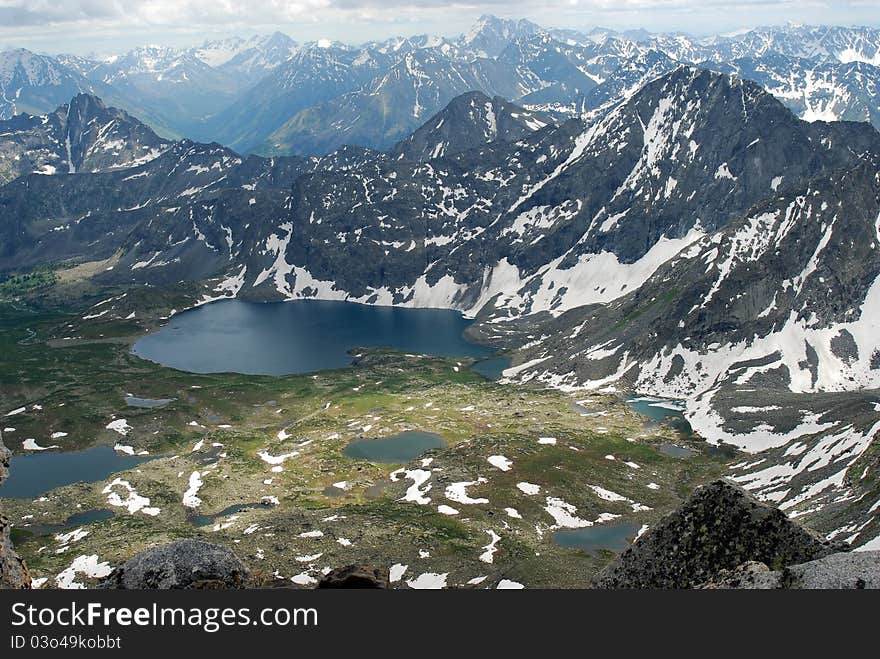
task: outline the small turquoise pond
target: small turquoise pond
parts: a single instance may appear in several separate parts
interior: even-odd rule
[[[634,411],[649,417],[655,421],[669,424],[679,433],[685,435],[693,435],[692,425],[686,420],[684,413],[684,405],[681,401],[647,397],[633,397],[625,401]]]
[[[563,547],[579,549],[591,554],[596,554],[602,550],[619,552],[629,547],[641,528],[638,524],[630,522],[614,524],[602,524],[584,528],[558,530],[553,535],[554,543]]]
[[[417,458],[430,449],[443,448],[447,445],[440,435],[433,433],[417,431],[408,431],[387,437],[375,439],[357,438],[351,441],[342,453],[351,458],[383,463],[405,463]]]

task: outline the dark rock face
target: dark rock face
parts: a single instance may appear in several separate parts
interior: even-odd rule
[[[719,480],[699,489],[679,508],[646,533],[595,578],[595,585],[600,588],[691,588],[710,581],[723,570],[732,570],[750,561],[756,561],[777,569],[818,559],[842,550],[844,546],[824,541],[821,537],[789,520],[782,511],[759,502],[738,487]]]
[[[133,589],[239,589],[247,587],[250,577],[250,571],[229,549],[201,541],[183,540],[146,550],[133,557],[113,572],[101,585],[106,588]]]
[[[779,571],[772,571],[762,563],[748,563],[718,575],[712,582],[703,585],[699,588],[717,589],[880,589],[880,551],[842,553],[832,554],[823,558],[785,568]]]
[[[481,92],[468,92],[457,97],[408,137],[397,144],[389,153],[391,160],[410,160],[423,162],[445,156],[449,156],[482,146],[496,140],[511,142],[521,139],[551,123],[550,117],[526,110],[509,102],[498,96],[491,98]]]
[[[447,108],[448,121],[429,122],[405,147],[402,161],[367,151],[354,158],[310,160],[247,159],[219,146],[179,142],[140,167],[74,176],[28,176],[6,185],[0,194],[0,268],[9,269],[69,258],[106,258],[121,249],[121,262],[102,279],[162,283],[242,275],[241,296],[264,300],[317,295],[313,280],[325,282],[337,292],[370,302],[387,293],[399,304],[443,280],[444,304],[466,310],[495,290],[513,297],[503,312],[518,315],[549,309],[561,311],[577,302],[570,276],[598,254],[611,253],[622,265],[637,262],[662,240],[682,240],[697,226],[710,231],[736,221],[754,204],[773,195],[772,181],[783,176],[785,187],[796,186],[817,175],[880,159],[880,136],[869,126],[805,125],[756,85],[684,66],[646,85],[624,104],[588,126],[577,120],[531,132],[536,120],[497,100],[466,95]],[[409,159],[433,156],[438,145],[449,154],[423,162]],[[596,292],[596,299],[610,299],[613,294]],[[625,296],[630,283],[612,293]]]
[[[26,565],[15,551],[10,537],[11,526],[5,516],[0,515],[0,589],[29,589],[31,585],[31,579]]]
[[[15,552],[11,539],[11,526],[6,517],[0,514],[0,588],[7,589],[30,589],[31,581],[25,562]],[[0,439],[0,483],[7,478],[10,453]]]
[[[352,565],[332,570],[319,582],[317,588],[349,589],[387,589],[389,582],[388,570],[364,565]]]
[[[2,437],[0,437],[0,484],[4,481],[8,475],[9,462],[10,458],[10,452],[5,446],[2,441]]]
[[[710,582],[695,587],[699,589],[770,589],[779,588],[779,573],[771,571],[769,567],[763,563],[756,561],[749,561],[731,570],[723,570]]]
[[[0,183],[5,183],[17,177],[35,172],[41,174],[96,172],[131,167],[154,158],[170,147],[171,143],[158,137],[151,129],[121,110],[106,107],[99,98],[86,94],[77,94],[72,100],[45,117],[21,114],[0,123]]]

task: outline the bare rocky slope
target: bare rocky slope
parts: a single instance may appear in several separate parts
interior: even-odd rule
[[[765,589],[788,588],[880,588],[880,551],[849,552],[846,545],[829,541],[791,520],[781,510],[759,502],[742,489],[726,481],[717,481],[700,488],[676,510],[639,538],[594,579],[595,586],[604,589],[637,588],[756,588]]]

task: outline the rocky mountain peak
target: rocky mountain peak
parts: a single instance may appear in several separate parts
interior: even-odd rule
[[[457,96],[442,110],[431,118],[411,135],[397,144],[389,153],[392,158],[424,161],[451,155],[498,140],[511,141],[519,139],[550,124],[551,120],[543,115],[517,106],[498,96],[491,98],[482,92],[474,91]]]
[[[512,41],[529,37],[544,31],[541,27],[525,19],[505,19],[486,14],[481,16],[466,34],[462,38],[462,44],[477,54],[489,57],[495,57]]]
[[[154,158],[169,147],[170,143],[160,138],[148,127],[122,110],[107,107],[99,97],[81,92],[50,114],[38,117],[23,114],[6,121],[0,121],[2,136],[0,142],[0,183],[30,173],[43,174],[93,172],[130,167]]]
[[[843,546],[825,541],[815,533],[790,521],[782,511],[757,501],[741,489],[724,481],[716,481],[695,491],[685,503],[638,539],[636,543],[624,552],[596,578],[596,585],[601,588],[691,588],[709,581],[723,570],[735,568],[749,561],[755,561],[776,567],[781,567],[818,559],[843,550]]]

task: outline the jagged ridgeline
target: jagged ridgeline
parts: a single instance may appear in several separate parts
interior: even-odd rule
[[[877,292],[880,201],[880,134],[868,123],[803,121],[756,83],[701,67],[678,66],[583,118],[567,119],[476,92],[457,97],[414,132],[382,151],[349,146],[322,156],[244,156],[217,144],[164,140],[138,121],[83,94],[44,118],[20,116],[0,124],[0,145],[8,183],[0,189],[0,269],[21,270],[49,262],[109,260],[96,283],[169,285],[185,279],[203,286],[204,299],[236,296],[256,300],[314,298],[457,309],[478,316],[473,331],[518,352],[507,377],[565,388],[616,388],[685,399],[691,425],[710,442],[726,441],[763,458],[739,464],[733,476],[792,514],[825,510],[828,529],[849,529],[848,540],[877,536],[873,512],[876,457],[869,449],[878,425],[875,396],[880,370]]]
[[[301,44],[280,33],[209,41],[192,48],[144,46],[110,57],[50,56],[19,49],[0,52],[0,120],[18,113],[44,114],[67,102],[75,93],[87,92],[144,120],[163,136],[222,142],[241,153],[323,155],[351,143],[384,151],[411,133],[460,94],[473,91],[504,98],[531,110],[550,113],[560,120],[600,112],[647,82],[685,62],[755,80],[801,118],[809,120],[846,120],[880,122],[879,30],[865,27],[794,26],[760,28],[736,35],[695,38],[684,34],[658,35],[641,30],[624,32],[596,29],[589,32],[544,28],[529,21],[482,16],[465,35],[453,38],[426,35],[399,37],[352,46],[324,39]]]

